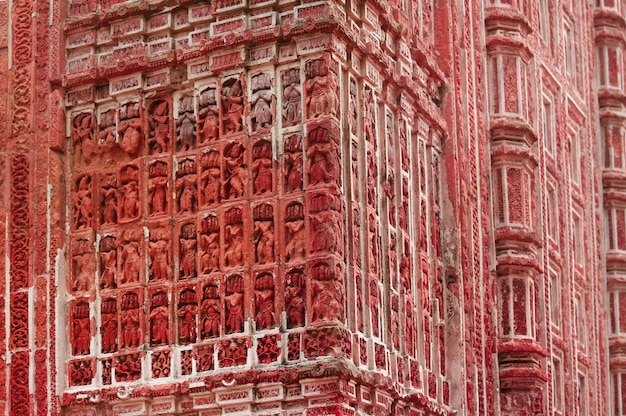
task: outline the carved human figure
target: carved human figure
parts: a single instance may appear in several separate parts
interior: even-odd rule
[[[150,177],[148,183],[149,203],[150,215],[156,215],[164,214],[167,212],[168,204],[168,178],[167,165],[165,162],[157,161],[151,165],[149,171]]]
[[[305,279],[302,270],[295,269],[297,270],[290,271],[287,277],[285,292],[285,298],[287,321],[288,328],[302,327],[305,323],[305,310],[306,310],[304,289],[305,287]]]
[[[301,121],[301,100],[300,77],[299,69],[294,68],[283,72],[283,104],[282,102],[283,110],[283,117],[284,127],[296,125]]]
[[[374,149],[376,146],[376,105],[373,93],[373,90],[369,87],[365,87],[364,91],[363,114],[363,118],[365,137],[367,141],[374,145]]]
[[[169,318],[167,308],[166,306],[158,306],[152,310],[150,314],[151,340],[151,345],[164,345],[169,344]]]
[[[220,154],[216,151],[212,150],[202,155],[201,160],[201,168],[202,170],[200,176],[201,188],[202,204],[206,206],[219,202],[220,198],[221,181],[220,174]]]
[[[106,252],[100,252],[101,270],[101,287],[104,289],[112,289],[116,287],[116,282],[117,254],[115,250],[113,250]]]
[[[123,296],[122,305],[121,321],[122,335],[122,348],[131,348],[139,346],[140,340],[139,306],[137,294],[132,293],[128,293]]]
[[[217,216],[209,215],[202,220],[202,228],[200,236],[200,248],[203,252],[200,259],[201,269],[202,273],[209,273],[219,269],[220,250],[219,249],[219,225],[217,221]]]
[[[342,320],[344,315],[344,289],[343,284],[338,278],[336,268],[325,263],[321,263],[314,267],[313,272],[313,277],[311,289],[312,297],[312,318],[313,322],[322,321],[328,321],[337,319]]]
[[[271,79],[269,74],[263,73],[252,77],[252,94],[250,102],[252,109],[251,121],[252,120],[253,131],[269,128],[273,122],[272,105],[273,96],[271,88]]]
[[[98,125],[98,144],[102,146],[107,147],[115,143],[116,141],[116,109],[110,109],[101,113],[100,114],[100,121]]]
[[[94,209],[92,197],[92,179],[90,175],[85,175],[78,180],[77,184],[77,188],[72,197],[74,208],[74,228],[77,229],[90,228],[93,224]]]
[[[85,355],[90,353],[90,344],[91,340],[90,329],[89,306],[85,301],[77,304],[74,308],[72,328],[73,334],[72,355]]]
[[[220,336],[219,335],[221,312],[219,290],[217,286],[213,284],[207,284],[203,290],[203,298],[201,306],[202,334],[203,339]]]
[[[285,183],[287,191],[296,191],[302,189],[303,175],[303,168],[304,164],[303,161],[302,154],[285,154],[285,175],[286,179]]]
[[[262,141],[253,146],[253,156],[254,160],[252,165],[254,190],[255,194],[260,194],[273,191],[273,168],[271,143],[268,141]]]
[[[119,117],[118,132],[120,136],[118,144],[123,151],[133,156],[138,151],[140,146],[142,133],[141,134],[142,124],[140,114],[140,104],[138,103],[129,102],[121,106],[119,112]]]
[[[357,117],[358,119],[357,107],[358,109],[357,96],[357,86],[355,78],[350,78],[349,85],[349,99],[348,122],[350,127],[350,131],[352,135],[357,135],[358,124]]]
[[[117,215],[118,193],[115,176],[112,175],[107,178],[105,183],[101,189],[101,198],[102,224],[105,225],[117,223]]]
[[[178,173],[177,171],[176,187],[178,198],[179,213],[194,213],[197,207],[197,182],[196,165],[194,159],[185,159],[180,163]]]
[[[242,121],[244,106],[244,100],[242,88],[240,80],[234,80],[233,84],[229,82],[224,83],[222,93],[223,125],[224,133],[227,134],[235,133],[241,131],[243,126]]]
[[[286,210],[285,233],[285,255],[286,261],[292,261],[304,258],[305,255],[306,245],[303,208],[301,204],[296,203],[288,206]]]
[[[274,282],[271,274],[267,273],[256,278],[254,299],[255,303],[255,318],[257,331],[274,327],[275,323],[275,315],[274,310],[275,306],[274,289]]]
[[[186,151],[191,149],[194,147],[196,134],[196,118],[194,114],[194,107],[193,94],[187,93],[181,96],[179,103],[178,117],[176,121],[178,143],[181,151]]]
[[[326,251],[332,252],[338,248],[338,242],[340,229],[340,220],[337,213],[334,211],[322,211],[311,217],[311,228],[313,232],[313,238],[311,244],[313,252]]]
[[[309,146],[307,150],[307,167],[309,184],[314,185],[332,182],[334,180],[336,180],[338,171],[334,146],[329,143],[316,143]]]
[[[224,256],[224,262],[227,267],[231,267],[243,264],[243,224],[237,220],[225,226],[224,241],[226,246]]]
[[[307,117],[311,118],[323,115],[337,115],[338,100],[337,91],[337,84],[335,80],[335,75],[330,69],[326,59],[322,58],[316,60],[308,61],[305,66],[306,78],[304,85],[305,93],[305,107],[307,111]]]
[[[235,333],[243,331],[244,315],[243,301],[244,291],[243,277],[236,275],[228,278],[226,290],[226,295],[224,299],[226,310],[226,322],[225,320],[226,334]]]
[[[196,260],[197,242],[195,228],[194,224],[186,224],[181,228],[180,249],[180,277],[185,278],[196,277]]]
[[[120,255],[122,266],[122,284],[132,283],[136,283],[140,281],[141,261],[141,256],[139,250],[139,245],[131,233],[126,233],[124,237],[125,241]]]
[[[239,198],[244,196],[245,187],[247,182],[246,167],[244,163],[244,159],[245,149],[243,145],[239,143],[233,143],[224,150],[224,186],[222,190],[224,194],[224,199]]]
[[[149,255],[150,257],[150,279],[157,281],[165,280],[169,281],[171,279],[172,275],[170,264],[170,244],[166,237],[160,233],[155,232],[153,236],[151,236],[149,245],[150,249]]]
[[[74,278],[72,286],[72,291],[88,291],[92,288],[92,284],[95,274],[95,267],[93,255],[92,253],[87,253],[78,255],[73,257],[74,265]]]
[[[380,300],[379,289],[377,283],[373,280],[370,281],[369,296],[369,306],[371,321],[372,329],[372,333],[377,336],[381,335],[380,334],[379,329],[380,320],[379,313],[380,303],[379,298]]]
[[[96,150],[97,144],[94,139],[94,118],[92,113],[87,112],[83,112],[73,117],[72,121],[71,136],[75,151],[75,156],[81,155],[88,164]]]
[[[186,343],[195,342],[196,338],[196,305],[186,305],[178,309],[178,313],[180,326],[179,335],[180,340]]]
[[[256,253],[257,262],[260,264],[265,264],[274,260],[274,238],[273,221],[269,220],[270,221],[255,221],[255,237],[257,238]]]
[[[122,196],[121,217],[126,220],[133,219],[139,216],[140,208],[139,188],[138,181],[139,173],[138,168],[131,166],[127,166],[122,172]]]
[[[115,352],[117,349],[117,307],[115,299],[107,299],[102,302],[101,309],[102,322],[101,326],[102,346],[102,353],[108,353]]]
[[[201,120],[200,141],[202,143],[210,142],[219,138],[219,117],[216,96],[216,88],[207,88],[199,94],[199,119]]]
[[[169,102],[165,100],[156,100],[150,107],[148,118],[150,129],[150,135],[151,141],[150,145],[152,152],[157,153],[167,152],[171,141],[170,124],[170,118],[169,113],[170,109]]]

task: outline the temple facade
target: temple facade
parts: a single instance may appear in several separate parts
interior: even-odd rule
[[[0,0],[0,305],[0,413],[12,416],[270,415],[527,416],[624,416],[626,407],[626,0],[321,0]]]

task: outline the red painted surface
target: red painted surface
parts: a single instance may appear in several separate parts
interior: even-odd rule
[[[620,415],[626,413],[625,316],[625,196],[624,3],[600,0],[593,6],[579,0],[434,2],[429,0],[375,1],[222,0],[209,2],[171,1],[0,1],[0,292],[0,413],[12,415],[211,415],[216,414],[453,415]]]

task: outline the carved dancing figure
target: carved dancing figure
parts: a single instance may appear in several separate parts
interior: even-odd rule
[[[286,290],[286,299],[287,305],[286,307],[288,328],[302,327],[305,323],[305,309],[303,277],[301,273],[291,273],[288,278]]]
[[[244,196],[245,186],[247,181],[246,168],[244,164],[244,160],[245,148],[240,143],[234,143],[228,150],[224,159],[226,172],[225,173],[226,180],[225,181],[226,186],[223,187],[224,194],[224,198],[228,199],[233,198],[238,198]]]
[[[87,291],[91,289],[91,281],[94,276],[94,267],[92,255],[90,252],[85,254],[74,256],[75,266],[74,272],[75,276],[72,289],[75,291]]]
[[[123,194],[122,213],[122,217],[126,219],[130,219],[135,218],[139,215],[139,190],[137,182],[138,181],[132,180],[127,183],[123,185]]]
[[[93,154],[96,152],[96,144],[94,140],[94,126],[93,115],[90,113],[81,113],[73,118],[71,132],[72,142],[76,150],[74,155],[77,156],[81,152],[85,161],[89,163]]]
[[[202,273],[209,273],[219,269],[219,257],[220,253],[219,248],[219,233],[209,233],[211,234],[201,236],[201,243],[203,247],[204,252],[201,257]]]
[[[185,305],[179,309],[178,313],[180,325],[180,331],[179,338],[184,342],[195,342],[196,338],[196,305]]]
[[[335,179],[336,173],[337,171],[335,162],[333,159],[333,149],[329,143],[317,143],[312,145],[311,145],[307,151],[307,161],[309,177],[309,183],[312,185],[316,185],[322,183],[327,183]]]
[[[240,80],[236,80],[232,85],[229,92],[222,97],[223,109],[225,110],[224,119],[224,128],[225,134],[235,133],[242,130],[242,121],[244,106],[243,107],[244,101],[243,94]]]
[[[149,115],[148,119],[151,130],[151,135],[156,143],[157,148],[153,150],[158,153],[167,152],[170,141],[171,132],[170,134],[169,109],[169,103],[163,100],[162,101],[158,101],[152,106],[152,110]]]
[[[114,186],[110,188],[102,188],[103,198],[103,215],[103,224],[115,224],[117,221],[117,190]]]
[[[83,176],[78,183],[77,190],[72,197],[75,209],[74,227],[75,229],[88,228],[92,226],[93,214],[93,204],[91,192],[91,178],[88,176]]]
[[[287,190],[290,191],[302,190],[303,174],[303,157],[299,154],[295,155],[287,154],[285,155],[286,159],[285,167],[287,170],[286,175],[287,181],[286,179]]]
[[[191,175],[186,175],[181,178],[177,179],[177,189],[179,197],[179,213],[194,213],[196,206],[196,175]]]
[[[102,335],[102,353],[108,353],[116,351],[117,337],[117,324],[115,319],[115,315],[111,314],[102,314],[102,325],[101,329]]]
[[[91,337],[90,334],[90,321],[88,317],[86,318],[74,319],[73,326],[74,340],[73,351],[73,355],[84,355],[89,354]]]

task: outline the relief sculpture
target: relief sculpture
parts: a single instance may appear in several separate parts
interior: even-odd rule
[[[256,132],[262,130],[268,129],[272,125],[273,119],[273,112],[272,105],[273,99],[271,78],[269,74],[262,73],[252,77],[252,95],[250,103],[252,107],[251,122],[252,120],[252,131]]]

